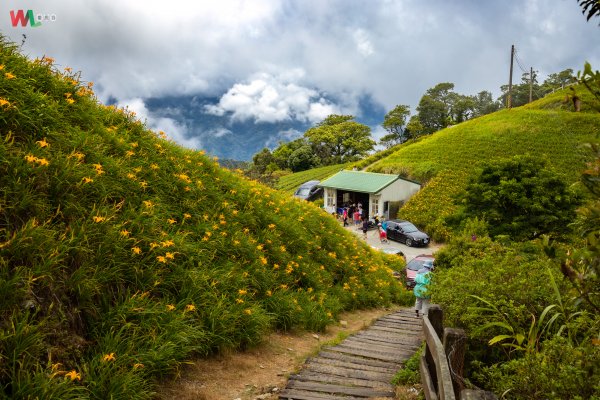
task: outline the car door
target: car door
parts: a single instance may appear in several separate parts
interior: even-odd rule
[[[387,232],[388,239],[394,240],[398,241],[398,233],[399,225],[396,223],[392,222],[388,222]]]
[[[399,224],[398,223],[397,237],[399,242],[406,243],[406,235],[401,225]]]

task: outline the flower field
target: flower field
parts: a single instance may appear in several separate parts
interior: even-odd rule
[[[391,304],[407,294],[392,277],[390,268],[402,268],[396,258],[373,251],[318,208],[223,169],[201,151],[186,150],[170,141],[166,133],[148,131],[132,112],[100,104],[94,96],[91,83],[80,82],[79,75],[67,68],[59,70],[50,58],[30,61],[1,38],[0,68],[0,397],[18,399],[151,398],[157,377],[173,374],[184,361],[228,349],[240,349],[260,342],[270,330],[298,327],[322,331],[343,310]]]

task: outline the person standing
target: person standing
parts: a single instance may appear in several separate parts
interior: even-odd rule
[[[431,295],[430,295],[428,286],[430,285],[431,281],[431,272],[433,269],[433,261],[427,259],[423,264],[423,266],[417,273],[415,277],[415,283],[414,292],[416,299],[415,307],[416,317],[420,317],[420,312],[422,312],[422,315],[427,315]]]
[[[367,234],[369,225],[368,220],[366,217],[363,217],[362,228],[363,235],[363,239],[367,240]]]
[[[382,243],[388,243],[387,234],[386,230],[384,230],[381,223],[379,223],[378,226],[380,241]]]
[[[343,225],[344,227],[348,226],[348,208],[344,206],[342,214],[343,221]]]

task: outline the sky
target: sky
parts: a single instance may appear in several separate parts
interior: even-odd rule
[[[92,81],[99,101],[130,107],[151,129],[163,130],[175,141],[189,148],[202,148],[205,143],[213,143],[213,152],[219,153],[218,143],[222,138],[253,135],[253,127],[272,127],[255,139],[241,158],[266,146],[275,146],[278,140],[289,140],[302,135],[302,127],[313,126],[331,113],[355,115],[359,121],[370,112],[363,107],[366,99],[384,114],[399,104],[409,105],[413,114],[424,91],[441,82],[453,82],[457,93],[472,95],[484,90],[500,95],[500,86],[508,83],[511,45],[515,45],[517,53],[513,82],[519,83],[523,70],[533,67],[542,82],[550,74],[570,68],[578,72],[588,60],[596,70],[600,67],[600,29],[597,18],[587,23],[576,0],[228,0],[126,0],[2,0],[0,7],[0,32],[14,42],[21,45],[21,52],[31,58],[46,56],[53,57],[58,68],[70,67],[80,72],[83,81]],[[13,25],[10,11],[29,10],[43,22],[38,27]],[[384,132],[378,124],[371,122],[374,138],[381,137]],[[172,104],[150,100],[180,99]]]

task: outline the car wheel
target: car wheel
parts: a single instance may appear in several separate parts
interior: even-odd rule
[[[405,242],[406,245],[410,247],[412,247],[412,240],[409,238],[407,238]]]

